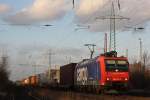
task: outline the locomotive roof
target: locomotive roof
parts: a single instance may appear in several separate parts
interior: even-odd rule
[[[96,57],[91,59],[83,59],[81,62],[77,63],[82,65],[83,63],[84,65],[94,61],[96,61],[99,56]]]
[[[104,55],[100,55],[96,57],[91,59],[84,59],[80,62],[76,64],[79,65],[84,65],[95,61],[96,63],[96,59],[97,61],[98,57],[102,57],[102,56],[106,59],[112,59],[112,58],[117,60],[118,59],[123,59],[123,60],[127,59],[127,58],[123,56],[117,57],[109,57]]]

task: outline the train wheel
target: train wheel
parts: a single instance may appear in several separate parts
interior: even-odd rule
[[[100,90],[100,94],[105,94],[106,93],[104,89],[102,90]]]
[[[106,93],[106,89],[103,87],[101,87],[99,91],[100,94],[105,94]]]
[[[95,92],[96,94],[100,94],[100,89],[99,88],[95,88]]]

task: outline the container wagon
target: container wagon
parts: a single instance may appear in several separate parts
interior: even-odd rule
[[[29,77],[30,81],[30,85],[33,86],[37,86],[38,84],[38,76],[34,75],[35,76],[31,76]]]
[[[76,64],[77,63],[71,63],[60,67],[60,86],[63,88],[67,88],[65,89],[72,88],[73,88],[74,84],[74,72]]]
[[[38,85],[40,86],[44,86],[48,84],[48,77],[46,73],[39,73],[41,74],[37,74],[38,80]]]

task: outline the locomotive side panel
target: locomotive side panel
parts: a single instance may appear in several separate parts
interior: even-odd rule
[[[93,60],[89,60],[82,62],[78,63],[77,67],[76,65],[75,74],[75,85],[99,85],[99,81],[101,78],[100,66],[99,61],[98,63],[96,59],[91,59]]]

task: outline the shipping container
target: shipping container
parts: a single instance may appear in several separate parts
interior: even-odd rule
[[[48,77],[46,73],[41,73],[37,75],[38,79],[38,85],[40,85],[40,86],[48,84]]]
[[[50,83],[53,84],[58,84],[60,80],[60,69],[51,69],[50,74]]]
[[[30,83],[30,79],[28,78],[26,78],[21,81],[21,85],[29,85]]]
[[[31,76],[29,77],[30,81],[30,85],[33,85],[34,86],[38,84],[38,77],[36,76]]]
[[[71,63],[60,67],[60,84],[63,86],[68,87],[72,87],[74,84],[74,72],[76,64],[77,63]]]

